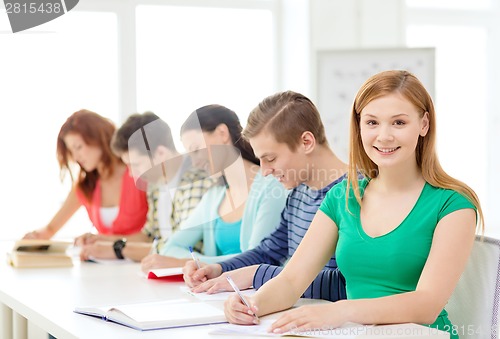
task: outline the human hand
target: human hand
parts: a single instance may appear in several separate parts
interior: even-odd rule
[[[244,267],[236,270],[225,272],[218,277],[209,280],[193,288],[192,291],[196,293],[206,292],[208,294],[212,294],[224,291],[234,291],[227,279],[228,274],[229,275],[238,288],[242,290],[250,288],[252,286],[255,273],[259,265],[254,265],[252,266]]]
[[[253,297],[244,297],[250,306],[250,308],[245,305],[241,299],[237,294],[233,294],[225,301],[224,306],[224,311],[226,319],[231,323],[235,324],[246,325],[251,325],[258,324],[259,320],[256,317],[258,311],[258,307],[254,303]]]
[[[183,270],[184,280],[189,287],[193,287],[197,286],[206,281],[213,278],[220,276],[222,272],[222,267],[218,264],[212,264],[208,265],[203,263],[200,263],[201,268],[200,269],[194,260],[190,260],[184,265]]]
[[[80,253],[80,257],[81,261],[85,261],[92,258],[105,259],[116,259],[116,255],[113,248],[113,242],[107,241],[97,241],[88,245],[84,245],[81,249]]]
[[[90,233],[85,233],[85,234],[78,236],[80,237],[75,238],[74,243],[75,246],[82,247],[85,245],[89,245],[95,243],[98,239],[99,241],[99,235],[94,234]]]
[[[184,265],[187,259],[180,259],[172,257],[165,256],[158,254],[150,254],[143,258],[141,262],[141,269],[144,273],[148,273],[151,269],[179,267]]]
[[[316,329],[327,330],[341,326],[345,321],[341,319],[342,312],[332,310],[340,304],[334,303],[324,305],[308,305],[299,307],[286,312],[277,319],[271,326],[268,332],[277,333],[283,333],[291,331],[295,333],[307,331],[312,331]]]
[[[40,229],[29,232],[24,235],[22,239],[49,239],[53,236],[53,232],[49,230],[49,229],[45,227]]]

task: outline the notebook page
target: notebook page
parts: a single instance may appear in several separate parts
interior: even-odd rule
[[[177,300],[173,300],[138,304],[122,305],[112,309],[117,310],[140,323],[147,322],[159,322],[168,320],[171,323],[175,323],[179,320],[196,319],[202,319],[220,316],[223,318],[224,313],[221,309],[205,303],[195,303],[187,302],[187,300],[181,299],[181,301]]]
[[[190,288],[187,286],[180,286],[180,290],[185,293],[195,297],[200,300],[203,301],[225,301],[230,296],[236,293],[233,291],[227,292],[221,292],[214,294],[208,294],[204,292],[202,293],[196,293],[192,292]],[[254,289],[246,289],[248,290],[243,290],[241,291],[242,295],[247,296],[252,296],[257,291]]]
[[[282,334],[276,334],[268,332],[269,328],[276,319],[276,316],[266,317],[260,319],[260,324],[247,326],[230,324],[226,325],[220,325],[208,333],[218,335],[222,334],[235,336],[240,335],[247,335],[271,337],[279,337],[289,335],[301,337],[323,338],[342,339],[353,339],[360,335],[366,334],[367,326],[357,324],[349,323],[337,328],[324,330],[316,329],[300,332],[296,331],[292,331]]]

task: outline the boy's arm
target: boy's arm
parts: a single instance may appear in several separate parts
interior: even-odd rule
[[[219,263],[222,268],[222,272],[229,271],[248,266],[265,263],[278,266],[282,264],[288,257],[288,229],[286,220],[284,220],[284,211],[283,210],[280,225],[270,235],[262,240],[258,246],[253,249],[244,252],[232,258]]]
[[[337,301],[342,299],[346,299],[345,282],[344,278],[338,269],[323,269],[305,291],[301,297],[315,299],[322,299],[332,301]],[[278,275],[282,271],[283,267],[264,264],[262,264],[257,269],[254,276],[253,283],[254,288],[258,289],[268,281]]]

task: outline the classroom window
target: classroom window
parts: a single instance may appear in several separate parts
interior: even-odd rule
[[[178,132],[182,123],[191,112],[204,105],[216,103],[226,106],[236,112],[244,126],[248,115],[257,103],[276,90],[274,33],[272,10],[260,9],[216,8],[139,5],[136,11],[137,51],[137,103],[139,111],[151,110],[166,120],[172,128],[175,141],[180,145]]]
[[[2,115],[2,132],[0,136],[2,155],[2,165],[0,169],[3,196],[2,221],[3,226],[0,239],[17,239],[27,231],[45,226],[61,205],[70,189],[70,180],[60,183],[56,152],[56,140],[60,127],[71,113],[86,107],[117,122],[118,116],[117,21],[116,14],[107,12],[72,12],[57,19],[25,32],[0,34],[0,62],[2,66],[0,86],[0,111]],[[83,207],[57,236],[62,237],[91,230],[91,225]],[[0,31],[11,31],[6,14],[0,18]]]
[[[460,10],[467,9],[484,9],[490,6],[492,0],[406,0],[406,4],[410,7],[421,8],[446,9],[456,9]]]
[[[481,200],[483,207],[487,206],[487,170],[488,166],[487,127],[488,105],[487,51],[488,33],[484,27],[462,26],[428,25],[412,25],[407,28],[407,43],[409,47],[436,46],[436,94],[434,100],[436,106],[438,135],[438,150],[441,163],[449,174],[465,182],[475,190]]]

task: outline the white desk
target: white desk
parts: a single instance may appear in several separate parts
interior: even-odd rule
[[[182,283],[170,283],[145,279],[139,275],[139,264],[107,265],[75,262],[75,266],[71,268],[29,269],[15,269],[7,265],[4,259],[0,262],[0,313],[4,315],[1,326],[4,331],[14,322],[16,327],[13,338],[26,339],[26,319],[46,331],[61,339],[82,338],[163,338],[189,339],[196,338],[225,339],[229,337],[209,335],[212,326],[202,326],[142,332],[95,318],[74,313],[74,306],[99,305],[140,302],[183,297],[189,297],[178,290]],[[445,338],[442,333],[427,336],[427,338]],[[0,252],[3,256],[6,249],[5,244],[0,244]],[[422,336],[396,336],[400,338],[416,338]],[[381,338],[381,336],[365,336],[362,338]]]

